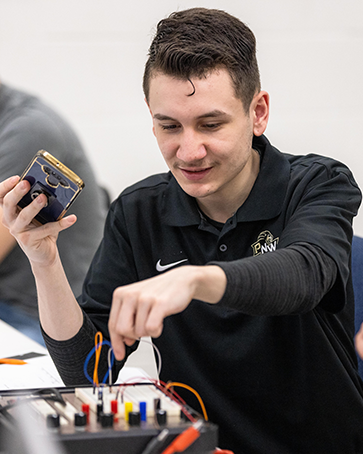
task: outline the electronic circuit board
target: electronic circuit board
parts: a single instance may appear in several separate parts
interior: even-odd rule
[[[24,454],[28,452],[19,446],[29,443],[29,437],[42,444],[42,439],[51,438],[53,445],[60,451],[53,451],[56,454],[142,454],[150,443],[163,433],[162,444],[151,453],[160,454],[179,435],[200,421],[199,437],[183,452],[193,454],[211,454],[217,445],[218,432],[217,426],[203,420],[202,416],[175,399],[168,392],[152,383],[138,383],[115,386],[70,388],[12,393],[8,391],[0,396],[0,424],[2,431],[0,438],[0,453],[13,454]],[[27,416],[18,416],[27,408]],[[24,428],[30,426],[28,433]]]

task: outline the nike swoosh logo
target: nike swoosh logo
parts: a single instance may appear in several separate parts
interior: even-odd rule
[[[188,260],[189,259],[185,259],[175,262],[164,265],[161,265],[161,259],[157,262],[156,266],[156,270],[159,272],[161,272],[173,267]]]

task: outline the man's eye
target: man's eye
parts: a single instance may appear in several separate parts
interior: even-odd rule
[[[219,127],[220,125],[220,123],[206,123],[208,124],[204,124],[204,127],[207,129],[215,129]]]
[[[161,127],[163,130],[174,130],[178,128],[178,125],[174,124],[165,124],[161,125]]]

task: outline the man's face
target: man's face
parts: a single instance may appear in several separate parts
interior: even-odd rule
[[[224,68],[213,72],[205,78],[194,78],[190,81],[181,80],[159,73],[150,79],[149,106],[153,121],[153,130],[166,163],[181,187],[189,195],[196,198],[201,207],[226,203],[233,197],[244,191],[244,187],[249,180],[252,167],[251,161],[256,158],[256,153],[251,149],[255,122],[255,117],[252,102],[249,114],[246,114],[241,100],[236,97],[230,76]],[[195,93],[188,97],[194,90],[191,81],[195,88]]]

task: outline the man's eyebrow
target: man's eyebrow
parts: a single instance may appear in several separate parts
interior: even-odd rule
[[[176,121],[175,119],[169,116],[161,114],[156,113],[153,117],[153,118],[161,121],[168,120],[172,121]]]
[[[197,117],[197,119],[210,118],[229,116],[226,112],[217,109],[212,111],[211,111],[201,115]],[[177,120],[167,115],[157,113],[152,117],[155,119],[161,121],[177,121]]]
[[[216,109],[215,110],[208,112],[198,117],[198,119],[205,118],[209,118],[220,117],[229,116],[226,112]]]

